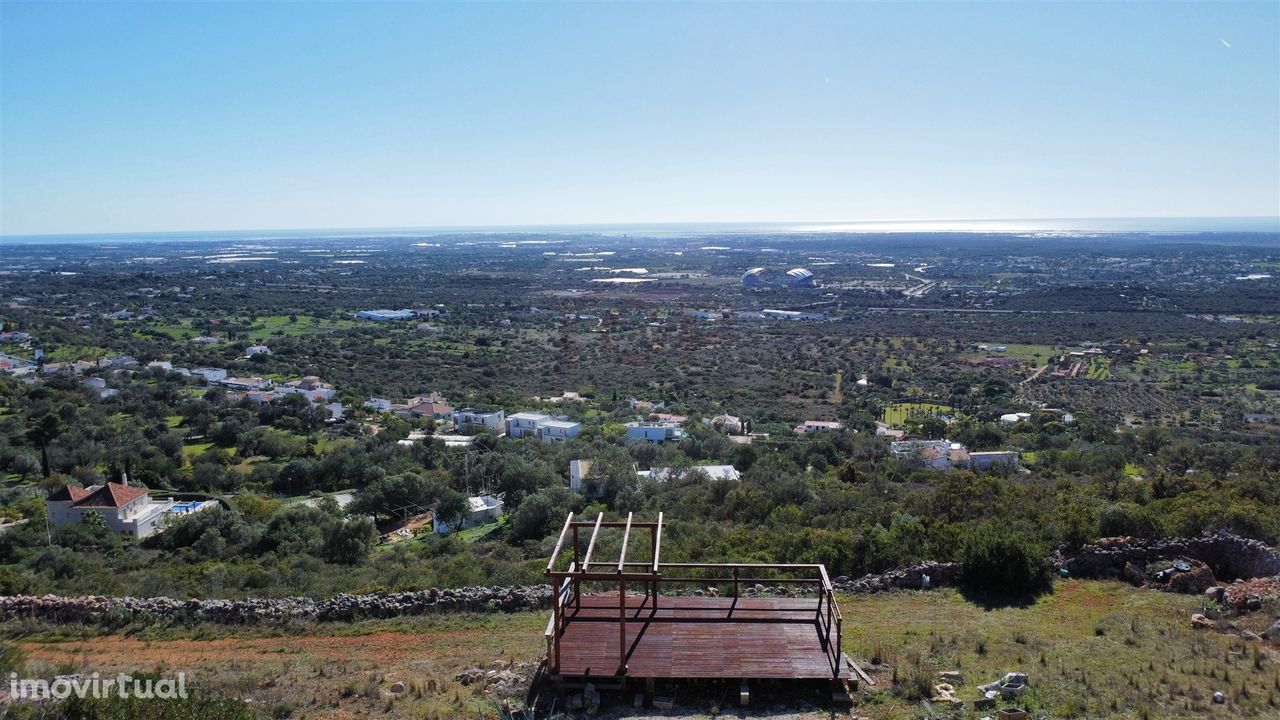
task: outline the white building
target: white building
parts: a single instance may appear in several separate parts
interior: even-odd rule
[[[220,381],[222,385],[233,391],[241,391],[266,390],[272,387],[272,380],[258,377],[225,377]]]
[[[261,354],[262,355],[269,355],[271,351],[266,345],[252,345],[245,349],[245,356],[250,357]]]
[[[581,424],[564,419],[556,418],[546,414],[530,412],[520,412],[506,418],[506,431],[509,438],[536,438],[546,442],[562,442],[576,437],[581,431]]]
[[[176,502],[172,499],[156,500],[150,498],[145,488],[128,485],[127,476],[122,482],[84,488],[66,486],[45,498],[48,521],[52,527],[81,522],[86,514],[96,511],[113,531],[140,539],[145,538],[162,529],[165,521],[171,517],[201,510],[214,504],[207,502]]]
[[[793,428],[797,434],[809,434],[817,432],[832,430],[837,431],[845,429],[843,424],[837,421],[827,421],[807,420]]]
[[[467,499],[468,506],[465,517],[462,522],[461,529],[466,529],[500,520],[504,509],[504,504],[502,500],[489,495],[471,497]],[[437,534],[445,535],[452,531],[451,527],[439,518],[433,517],[433,523],[434,529]]]
[[[1010,468],[1017,468],[1019,461],[1019,453],[1015,451],[969,451],[970,467],[974,470],[981,471],[988,470],[1000,466],[1006,466]]]
[[[637,442],[660,443],[671,441],[679,441],[685,437],[685,432],[677,423],[664,421],[650,422],[637,421],[626,423],[626,442]]]
[[[202,377],[207,383],[216,383],[225,379],[228,374],[227,370],[219,368],[205,367],[193,370],[192,374]]]
[[[540,429],[540,439],[544,442],[563,442],[577,437],[581,430],[581,424],[573,421],[553,419],[543,423]]]
[[[590,473],[591,468],[593,461],[589,459],[576,459],[570,461],[569,468],[569,488],[573,491],[586,494],[586,487],[585,482]],[[601,493],[601,488],[591,488],[593,492],[591,494],[598,497]]]
[[[459,429],[473,428],[486,429],[495,434],[502,434],[505,430],[505,415],[503,410],[491,411],[482,411],[470,408],[453,411],[452,417],[455,424]]]
[[[389,412],[393,404],[391,400],[382,398],[370,397],[364,404],[363,406],[376,412]]]
[[[515,438],[538,437],[540,424],[552,420],[551,416],[546,414],[530,412],[518,412],[506,418],[505,424],[508,437]]]

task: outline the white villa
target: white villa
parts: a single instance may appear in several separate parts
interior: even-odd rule
[[[626,442],[635,442],[661,443],[669,441],[679,441],[685,437],[685,433],[678,423],[667,421],[645,422],[637,421],[626,423]]]
[[[453,412],[452,417],[455,424],[459,429],[465,429],[471,427],[486,429],[496,434],[502,434],[505,430],[505,414],[503,410],[491,411],[482,411],[471,408],[464,408]]]
[[[162,529],[165,521],[171,517],[201,510],[216,504],[211,502],[177,502],[173,499],[157,500],[150,498],[145,488],[129,485],[126,476],[121,483],[113,483],[85,488],[66,486],[46,497],[46,508],[49,524],[54,527],[81,522],[86,513],[95,512],[102,516],[108,527],[119,533],[140,539],[145,538]]]
[[[808,434],[830,430],[838,431],[844,429],[843,424],[837,421],[828,421],[806,420],[793,429],[798,434]]]
[[[506,431],[509,438],[536,438],[546,442],[562,442],[576,437],[581,431],[581,424],[561,418],[555,418],[546,414],[530,412],[519,412],[506,418]]]

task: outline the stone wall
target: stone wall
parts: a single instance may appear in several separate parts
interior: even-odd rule
[[[1126,537],[1106,538],[1084,546],[1074,553],[1055,555],[1055,564],[1060,568],[1065,568],[1071,576],[1087,578],[1120,577],[1129,563],[1144,567],[1154,562],[1183,558],[1205,562],[1219,580],[1229,580],[1280,575],[1280,551],[1256,540],[1247,539],[1223,531],[1194,538],[1165,538],[1145,539]]]
[[[113,597],[0,596],[0,620],[27,619],[64,623],[115,624],[139,620],[203,621],[230,624],[248,624],[289,620],[344,621],[366,618],[382,618],[448,612],[481,612],[533,610],[550,608],[551,588],[547,584],[521,587],[476,587],[452,589],[432,589],[416,592],[340,595],[324,600],[297,597],[281,598],[253,598],[238,600]]]

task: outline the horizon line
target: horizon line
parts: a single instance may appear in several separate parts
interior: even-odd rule
[[[1210,221],[1261,222],[1275,227],[1266,229],[1229,229],[1189,226],[1176,228],[1136,227],[1123,229],[1094,227],[1018,228],[941,227],[915,231],[943,233],[1012,233],[1025,232],[1204,233],[1227,232],[1280,233],[1280,215],[1188,216],[1133,216],[901,219],[828,220],[657,221],[637,222],[502,224],[487,225],[479,224],[447,225],[226,228],[18,233],[0,233],[0,240],[84,237],[205,235],[224,233],[327,233],[453,232],[462,233],[544,232],[601,232],[607,228],[614,231],[630,228],[671,232],[694,228],[717,229],[725,233],[746,232],[748,228],[766,229],[775,234],[834,233],[881,233],[894,231],[879,229],[846,229],[842,226],[873,226],[971,225],[1013,223],[1114,223],[1118,222],[1187,223]]]

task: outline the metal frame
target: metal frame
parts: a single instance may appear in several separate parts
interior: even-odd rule
[[[558,675],[561,664],[561,638],[569,621],[565,611],[570,608],[581,610],[582,582],[617,583],[619,635],[617,676],[627,673],[626,613],[626,589],[629,582],[643,586],[651,614],[657,610],[659,602],[659,584],[723,584],[732,586],[732,598],[738,598],[741,583],[797,584],[815,586],[817,593],[814,620],[819,629],[820,641],[832,669],[832,677],[839,679],[842,667],[842,615],[835,601],[834,590],[823,564],[728,563],[663,563],[660,559],[664,515],[660,512],[655,522],[635,521],[630,512],[625,521],[605,521],[602,512],[593,521],[575,520],[574,513],[569,513],[546,566],[545,575],[551,580],[554,591],[552,614],[546,629],[547,662],[552,674]],[[617,562],[592,560],[602,530],[623,530],[622,543]],[[652,562],[626,561],[632,530],[649,531]],[[572,537],[573,559],[564,570],[556,570],[566,540]],[[673,571],[691,571],[695,570],[729,571],[717,577],[689,577]],[[579,555],[582,528],[591,528],[585,556]],[[801,576],[768,577],[766,571],[781,571]]]

